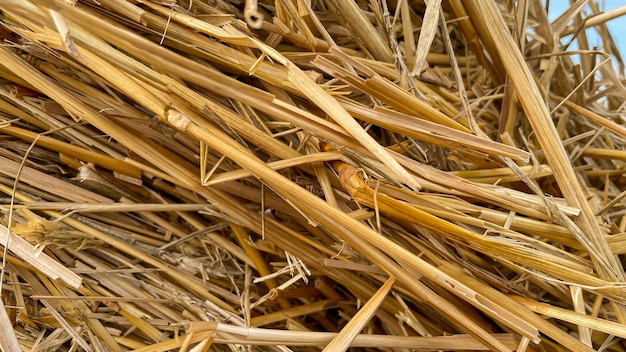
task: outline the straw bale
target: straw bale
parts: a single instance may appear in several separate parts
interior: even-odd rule
[[[553,21],[543,1],[457,0],[401,1],[301,0],[0,0],[0,249],[0,351],[469,351],[624,351],[626,335],[626,222],[624,62],[606,23],[626,14],[626,5],[605,13],[599,3],[579,0]]]

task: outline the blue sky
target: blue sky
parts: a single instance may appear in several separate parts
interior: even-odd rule
[[[621,54],[624,59],[626,59],[626,15],[607,22],[610,31],[617,45],[620,49]],[[550,7],[549,18],[553,20],[563,13],[569,6],[569,1],[565,0],[550,0]],[[626,0],[596,0],[604,11],[608,11],[615,8],[626,5]],[[597,33],[594,29],[588,29],[587,33],[589,40],[591,46],[600,44]]]

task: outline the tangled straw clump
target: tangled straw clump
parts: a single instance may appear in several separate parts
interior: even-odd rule
[[[0,37],[0,166],[2,270],[0,348],[5,351],[66,351],[347,350],[492,350],[496,351],[623,350],[626,333],[626,279],[622,264],[626,248],[626,223],[624,216],[624,64],[605,23],[626,13],[624,7],[604,13],[595,2],[578,1],[552,22],[542,1],[282,1],[254,1],[0,0]],[[588,31],[597,31],[601,46],[591,47]]]

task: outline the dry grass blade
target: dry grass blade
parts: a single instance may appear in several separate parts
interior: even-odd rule
[[[410,116],[378,107],[371,110],[359,105],[354,102],[345,100],[341,100],[342,105],[351,113],[360,119],[368,122],[419,140],[461,151],[468,151],[465,148],[489,154],[495,156],[503,156],[525,161],[529,161],[529,153],[503,144],[501,144],[428,121],[414,119]]]
[[[387,62],[392,62],[393,58],[392,53],[381,34],[372,24],[360,8],[355,2],[347,0],[329,0],[328,2],[338,9],[339,14],[345,18],[341,21],[345,21],[363,42],[367,49],[376,60]]]
[[[291,331],[236,327],[218,323],[216,327],[216,342],[224,343],[228,341],[236,343],[258,345],[267,345],[278,344],[304,346],[323,346],[339,335],[335,333]],[[403,348],[454,350],[460,349],[469,350],[488,350],[485,346],[467,335],[459,335],[436,337],[398,336],[393,336],[369,334],[358,334],[349,346],[358,347]],[[512,335],[501,334],[496,337],[512,350],[518,343]]]
[[[584,23],[584,28],[590,28],[625,15],[626,13],[626,6],[620,6],[609,11],[599,14],[593,16],[587,19]],[[581,29],[569,27],[571,28],[566,28],[559,34],[563,37],[572,34],[576,31]]]
[[[12,126],[7,126],[2,128],[2,132],[9,134],[30,142],[37,140],[37,144],[44,147],[75,158],[83,161],[92,163],[129,176],[137,178],[141,178],[141,171],[123,162],[89,150],[84,148],[69,144],[47,136],[40,136],[30,131]]]
[[[513,299],[521,303],[532,310],[540,314],[566,321],[587,328],[600,331],[623,338],[626,338],[626,327],[622,324],[591,316],[552,306],[548,304],[536,302],[520,297],[513,297]]]
[[[371,318],[376,312],[382,302],[388,294],[393,286],[395,279],[391,278],[390,277],[376,293],[352,318],[335,338],[328,344],[326,346],[323,351],[330,352],[336,351],[337,352],[345,351],[353,344],[354,340]]]
[[[6,309],[4,303],[0,300],[0,326],[2,327],[0,335],[0,345],[3,351],[12,352],[17,352],[21,350],[17,337],[12,327],[12,323],[9,317]]]
[[[20,181],[42,190],[49,189],[54,189],[57,195],[76,202],[84,202],[111,203],[111,200],[98,194],[89,191],[77,186],[69,185],[55,178],[35,169],[28,167],[24,167],[20,173]],[[13,178],[17,175],[20,168],[18,163],[6,158],[0,156],[0,173]]]
[[[323,152],[325,153],[309,154],[302,156],[268,163],[268,166],[275,170],[284,169],[310,163],[325,162],[341,159],[347,159],[343,154],[336,152]],[[207,186],[224,182],[232,181],[251,176],[250,172],[244,169],[221,173],[209,178],[205,183]]]
[[[199,211],[207,209],[208,204],[151,204],[147,203],[135,204],[122,204],[118,203],[100,204],[61,202],[34,202],[30,203],[25,203],[21,205],[13,206],[19,208],[23,207],[32,210],[67,210],[79,212],[139,212],[143,211],[147,212],[162,211]]]
[[[439,23],[439,14],[441,7],[441,0],[432,0],[427,3],[421,28],[416,51],[415,63],[414,64],[412,74],[417,77],[421,75],[423,67],[426,62],[427,55],[437,32],[437,28]]]
[[[43,248],[36,248],[1,224],[0,227],[0,240],[2,244],[9,243],[8,249],[27,263],[31,265],[45,275],[54,280],[59,279],[63,281],[72,288],[77,288],[81,286],[82,278],[75,274],[58,262],[43,253]]]

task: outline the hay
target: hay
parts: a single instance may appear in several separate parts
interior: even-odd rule
[[[597,4],[580,1],[551,23],[542,1],[495,2],[489,1],[254,1],[0,0],[3,45],[0,49],[0,166],[2,270],[0,348],[4,351],[197,351],[220,350],[324,351],[491,350],[496,351],[625,350],[620,340],[626,337],[626,278],[622,264],[626,248],[626,221],[624,215],[624,64],[605,23],[625,13],[625,7],[603,13]],[[598,39],[587,37],[587,27],[597,31]]]

